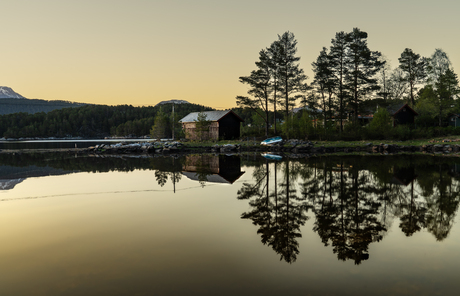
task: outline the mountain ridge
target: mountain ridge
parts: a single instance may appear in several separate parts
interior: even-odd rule
[[[159,105],[170,104],[170,103],[177,104],[191,104],[191,103],[185,100],[181,100],[173,99],[172,100],[162,101],[156,104],[154,107]]]
[[[3,99],[13,98],[16,99],[26,99],[23,96],[15,92],[12,88],[5,86],[0,86],[0,98]]]

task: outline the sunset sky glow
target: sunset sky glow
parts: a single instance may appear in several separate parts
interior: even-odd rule
[[[308,84],[312,81],[311,65],[323,47],[329,47],[337,31],[350,32],[355,26],[369,34],[368,43],[370,49],[379,51],[389,59],[393,68],[398,67],[398,57],[406,47],[423,56],[430,56],[437,47],[448,53],[456,73],[460,74],[460,41],[458,33],[460,26],[460,2],[449,0],[389,0],[385,1],[367,0],[296,1],[248,0],[221,1],[217,0],[174,1],[152,0],[75,0],[2,0],[2,37],[0,85],[8,86],[25,97],[112,105],[129,104],[136,106],[154,105],[163,100],[179,99],[220,109],[236,107],[236,95],[245,95],[247,88],[238,81],[238,77],[247,75],[253,70],[260,50],[267,47],[287,30],[293,32],[298,42],[298,54],[301,58],[300,65],[309,77]]]

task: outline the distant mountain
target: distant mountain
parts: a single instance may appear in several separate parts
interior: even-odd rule
[[[160,102],[156,105],[155,106],[166,104],[191,104],[187,101],[183,100],[169,100],[167,101],[162,101]]]
[[[0,86],[0,98],[9,98],[22,99],[26,98],[12,90],[10,87],[4,86]]]
[[[38,99],[28,99],[19,94],[14,91],[9,87],[4,86],[0,86],[0,115],[16,113],[22,112],[32,114],[40,112],[44,112],[46,113],[58,109],[74,107],[79,107],[87,104],[77,103],[59,100],[55,100],[51,101]]]

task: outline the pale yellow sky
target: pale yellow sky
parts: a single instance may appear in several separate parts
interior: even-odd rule
[[[460,1],[444,0],[433,1],[429,0],[351,0],[309,1],[235,0],[229,1],[211,0],[179,1],[147,0],[1,0],[2,22],[0,60],[0,85],[12,87],[15,91],[28,98],[71,101],[113,105],[126,104],[139,105],[154,105],[162,100],[178,99],[222,109],[236,106],[235,96],[246,94],[246,86],[239,83],[238,77],[248,75],[254,68],[260,50],[268,46],[282,33],[289,30],[296,35],[301,66],[309,76],[308,83],[312,81],[311,65],[323,46],[327,47],[337,31],[350,32],[355,26],[368,33],[369,49],[381,51],[390,61],[393,68],[398,66],[398,57],[406,47],[423,56],[430,56],[436,48],[441,48],[448,53],[455,70],[459,74],[460,60],[458,30],[460,26]]]

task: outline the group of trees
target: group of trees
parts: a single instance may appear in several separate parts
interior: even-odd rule
[[[47,113],[41,112],[33,114],[23,113],[17,113],[4,115],[0,116],[0,137],[10,138],[31,137],[94,137],[117,136],[130,136],[137,137],[149,135],[152,129],[159,121],[165,126],[161,131],[161,138],[166,137],[171,137],[172,128],[172,104],[165,104],[160,106],[150,107],[134,107],[130,105],[109,106],[103,105],[87,105],[79,107],[56,110]],[[204,110],[213,110],[204,106],[193,104],[180,104],[175,106],[174,115],[175,127],[177,131],[176,136],[180,136],[180,126],[178,126],[178,120],[184,117],[189,113]]]
[[[351,33],[338,32],[332,41],[329,51],[324,46],[316,61],[312,63],[314,75],[314,80],[312,84],[313,90],[309,97],[307,104],[312,108],[322,107],[324,120],[331,119],[337,114],[340,122],[340,131],[343,131],[343,120],[346,119],[346,111],[352,112],[353,116],[353,121],[357,122],[359,114],[363,108],[362,102],[368,99],[374,93],[380,89],[378,84],[377,75],[385,65],[385,63],[380,52],[370,50],[367,45],[367,40],[368,34],[355,27]]]
[[[311,119],[322,119],[322,129],[329,128],[342,134],[345,124],[351,123],[356,126],[358,122],[358,116],[374,113],[378,106],[385,107],[406,102],[419,113],[418,122],[421,126],[445,125],[446,114],[460,111],[460,107],[456,100],[460,93],[459,82],[447,54],[442,49],[436,49],[431,57],[423,57],[408,48],[404,49],[398,60],[398,66],[392,70],[389,62],[380,52],[369,49],[367,42],[368,34],[356,27],[350,32],[339,31],[332,40],[329,48],[323,47],[317,58],[312,64],[314,76],[311,84],[307,86],[305,74],[298,64],[300,57],[296,56],[297,42],[291,32],[287,32],[282,35],[268,47],[259,51],[259,59],[255,62],[256,68],[249,76],[239,77],[240,82],[248,85],[248,96],[237,96],[236,101],[238,106],[253,110],[265,122],[265,133],[268,137],[270,124],[274,123],[274,134],[278,133],[276,126],[276,111],[280,106],[284,112],[284,133],[288,133],[302,116],[301,114],[296,117],[290,112],[297,103],[308,113]]]
[[[248,92],[249,96],[237,96],[237,106],[250,108],[258,114],[265,121],[265,134],[267,137],[270,124],[269,118],[270,108],[273,104],[274,124],[275,134],[276,132],[276,109],[279,105],[284,112],[286,119],[294,106],[297,100],[305,98],[305,93],[308,88],[306,81],[307,77],[304,72],[300,67],[298,62],[301,58],[296,56],[297,48],[297,42],[292,32],[285,32],[266,49],[262,49],[259,53],[259,60],[256,62],[257,70],[252,71],[249,76],[243,76],[239,78],[242,83],[247,84],[249,88]]]
[[[460,93],[459,82],[457,75],[454,71],[451,63],[446,53],[440,49],[436,49],[431,57],[423,60],[425,63],[425,72],[426,78],[421,81],[425,83],[418,93],[418,100],[415,104],[415,108],[428,118],[428,124],[435,124],[436,118],[439,126],[443,126],[443,120],[449,113],[458,112],[459,108],[457,99]],[[429,122],[430,119],[435,122]]]
[[[264,130],[265,135],[283,133],[285,137],[310,137],[321,134],[324,138],[347,137],[347,128],[354,133],[363,130],[359,128],[359,115],[373,114],[380,106],[379,113],[385,113],[385,107],[406,102],[419,113],[416,123],[418,127],[445,126],[447,114],[460,112],[459,96],[460,92],[459,81],[447,54],[439,48],[429,57],[423,57],[408,48],[401,53],[398,66],[392,70],[389,62],[380,52],[369,49],[367,42],[368,34],[355,27],[351,32],[337,32],[329,47],[323,47],[315,61],[311,64],[314,76],[311,84],[307,85],[307,77],[299,64],[300,58],[297,54],[297,40],[292,32],[285,32],[266,48],[261,50],[254,70],[247,76],[239,77],[240,82],[248,86],[247,96],[236,96],[237,107],[234,111],[245,120],[246,125],[252,124],[252,132],[241,129],[245,135],[259,135]],[[0,115],[0,137],[10,138],[29,137],[65,137],[142,136],[150,134],[155,138],[183,137],[178,120],[191,112],[208,111],[213,109],[193,104],[177,104],[174,113],[172,104],[150,107],[88,105],[74,104],[67,102],[49,102],[40,100],[14,99],[21,107],[22,113]],[[374,124],[362,135],[376,132],[383,136],[381,125],[388,126],[390,114],[378,114],[379,124]],[[72,108],[42,112],[36,111],[45,106],[52,109],[68,106]],[[11,100],[0,101],[2,111],[6,112]],[[302,106],[302,112],[293,112],[296,106]],[[33,107],[33,111],[24,109],[27,104]]]

